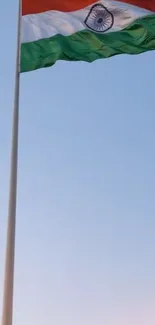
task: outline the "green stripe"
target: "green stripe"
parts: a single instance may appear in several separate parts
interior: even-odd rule
[[[99,34],[86,30],[79,32],[67,37],[61,35],[57,35],[51,38],[41,40],[34,42],[22,44],[21,51],[21,72],[24,72],[51,66],[58,60],[77,61],[83,61],[92,62],[97,59],[106,58],[120,54],[138,54],[146,51],[155,49],[155,14],[136,21],[134,23],[123,30],[116,32],[103,34]]]

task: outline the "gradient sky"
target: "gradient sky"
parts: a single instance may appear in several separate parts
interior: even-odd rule
[[[151,325],[155,325],[155,165],[155,52],[137,56],[121,56],[99,61],[92,64],[59,62],[54,67],[22,75],[21,80],[19,163],[16,252],[14,316],[14,325]],[[8,200],[9,168],[14,83],[17,1],[6,0],[1,4],[0,17],[0,36],[1,40],[0,61],[0,137],[1,141],[0,160],[0,311],[2,306],[2,295]]]

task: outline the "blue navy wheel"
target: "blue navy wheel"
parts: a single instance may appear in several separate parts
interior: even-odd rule
[[[87,27],[92,30],[98,33],[103,33],[111,29],[114,23],[114,17],[112,13],[104,6],[101,4],[97,4],[93,6],[92,7],[89,13],[84,22]]]

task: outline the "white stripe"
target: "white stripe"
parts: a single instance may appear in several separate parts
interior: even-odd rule
[[[49,38],[55,35],[60,34],[67,36],[85,29],[88,28],[84,22],[89,13],[92,5],[80,10],[67,13],[62,12],[58,11],[50,11],[42,13],[37,14],[33,14],[27,15],[22,17],[22,43],[31,42],[46,38]],[[114,17],[114,23],[112,27],[109,31],[112,32],[120,30],[124,28],[130,24],[135,20],[142,17],[152,13],[150,11],[127,4],[121,2],[108,0],[103,0],[95,3],[104,5],[109,11],[113,13]]]

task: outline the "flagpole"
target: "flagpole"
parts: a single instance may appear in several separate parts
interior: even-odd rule
[[[7,234],[6,255],[5,265],[4,284],[3,308],[2,313],[2,325],[12,325],[13,317],[13,298],[14,276],[14,271],[15,249],[15,244],[16,222],[16,210],[17,188],[17,180],[18,158],[18,136],[19,114],[19,100],[20,78],[20,44],[21,24],[22,0],[19,0],[18,21],[17,49],[16,60],[15,83],[14,103],[13,118],[12,141],[11,165],[10,168],[10,190],[9,195],[8,218]]]

